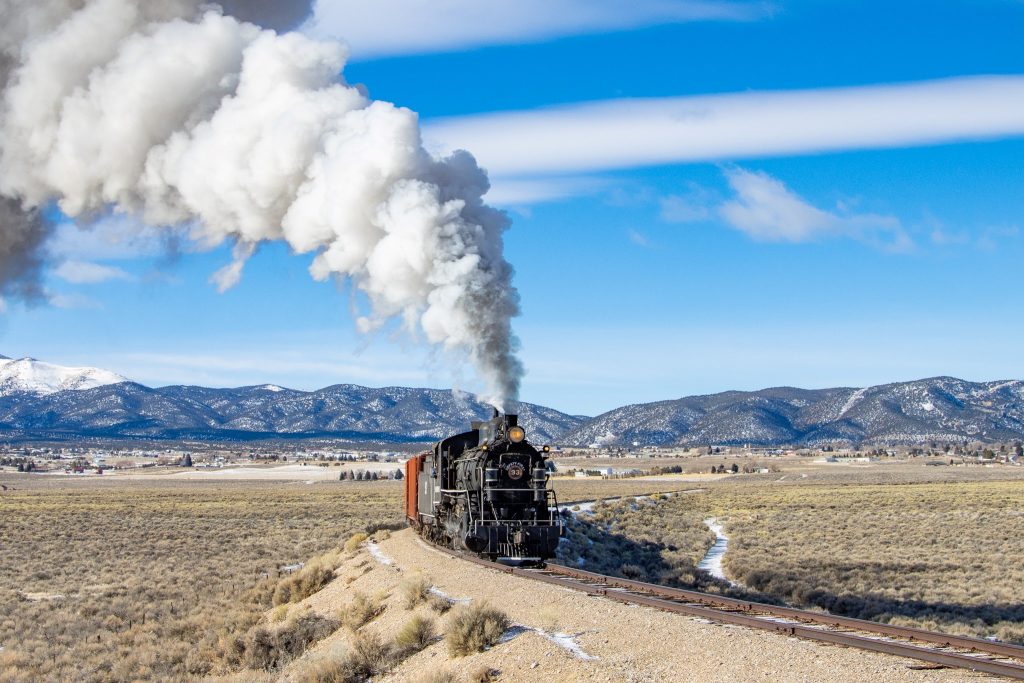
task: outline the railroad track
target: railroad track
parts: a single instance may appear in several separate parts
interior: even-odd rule
[[[443,553],[499,571],[626,603],[641,605],[724,623],[771,631],[791,636],[916,659],[940,667],[960,668],[1024,681],[1024,647],[1009,644],[947,634],[765,604],[718,595],[669,587],[603,575],[553,564],[541,569],[509,567],[433,545]]]

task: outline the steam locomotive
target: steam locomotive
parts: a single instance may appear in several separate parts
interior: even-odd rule
[[[440,440],[430,451],[411,458],[406,464],[406,515],[410,525],[429,541],[459,550],[466,550],[505,564],[516,565],[541,565],[554,555],[562,530],[555,493],[548,487],[547,446],[537,449],[529,443],[516,415],[500,415],[496,409],[491,420],[472,422],[470,431]]]

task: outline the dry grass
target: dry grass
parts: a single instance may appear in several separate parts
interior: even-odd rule
[[[400,522],[401,489],[386,482],[305,484],[268,482],[164,482],[12,476],[2,480],[10,489],[0,493],[0,616],[0,681],[68,680],[83,681],[172,680],[230,673],[240,667],[243,654],[238,645],[271,604],[280,579],[279,568],[327,552],[357,531]],[[27,593],[61,597],[30,601]]]
[[[444,669],[439,669],[425,674],[420,680],[419,683],[462,683],[458,675],[452,671]]]
[[[431,584],[422,574],[414,573],[405,578],[399,586],[399,590],[403,600],[403,604],[406,609],[412,609],[429,599]]]
[[[437,635],[436,627],[433,618],[420,614],[416,614],[407,622],[403,626],[395,636],[395,645],[403,651],[410,654],[420,651],[431,643]]]
[[[556,477],[551,479],[551,486],[555,491],[560,505],[570,505],[576,502],[619,497],[645,495],[661,492],[670,492],[699,487],[705,484],[678,480],[660,480],[650,479],[644,480],[587,478],[581,479]]]
[[[1024,495],[1024,485],[1013,471],[895,466],[812,472],[807,478],[743,477],[706,485],[706,492],[672,496],[652,506],[627,503],[597,507],[591,524],[575,524],[560,554],[564,561],[591,569],[649,580],[723,590],[729,589],[692,568],[713,539],[701,520],[714,516],[723,522],[731,543],[725,557],[725,573],[745,586],[752,596],[850,616],[1024,643]]]
[[[354,534],[345,542],[344,547],[345,552],[351,553],[356,551],[360,545],[368,539],[368,534],[363,532],[359,532]]]
[[[393,645],[384,642],[379,635],[372,633],[359,633],[353,637],[346,648],[328,657],[316,660],[304,665],[298,673],[297,680],[314,683],[362,683],[387,672],[401,660]]]
[[[1024,510],[1021,503],[1024,491],[1020,482],[967,482],[899,485],[796,486],[752,492],[734,491],[710,501],[716,513],[727,517],[727,531],[733,539],[724,560],[727,573],[747,585],[797,605],[822,608],[845,615],[911,625],[957,633],[1024,642]]]
[[[358,591],[342,616],[342,620],[345,626],[354,631],[359,629],[383,612],[385,607],[379,597],[372,597]]]
[[[313,643],[334,632],[339,626],[339,622],[311,613],[307,613],[295,619],[276,626],[268,627],[260,625],[252,627],[238,644],[241,663],[247,669],[277,670],[303,653]]]
[[[328,584],[334,577],[334,571],[338,564],[339,559],[336,550],[312,559],[291,576],[279,581],[273,594],[272,601],[275,606],[279,606],[300,601],[316,593]]]
[[[704,514],[690,505],[690,494],[677,496],[679,504],[667,504],[672,499],[629,498],[610,503],[600,503],[594,506],[592,514],[579,514],[578,521],[568,518],[567,535],[558,548],[558,562],[602,573],[618,575],[637,580],[695,586],[707,583],[707,577],[697,574],[695,565],[714,542],[714,536],[703,523]]]
[[[445,639],[450,656],[463,656],[480,652],[496,644],[510,625],[510,621],[504,613],[485,604],[474,604],[470,605],[462,605],[452,611],[448,621]]]

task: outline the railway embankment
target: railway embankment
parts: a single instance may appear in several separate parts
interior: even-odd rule
[[[495,681],[654,681],[677,680],[726,681],[931,681],[994,680],[987,677],[949,669],[921,670],[921,663],[897,657],[810,642],[741,627],[720,625],[640,606],[622,604],[503,573],[448,556],[425,544],[409,530],[402,530],[346,557],[336,571],[337,577],[322,590],[288,609],[337,616],[351,612],[354,605],[370,596],[377,611],[357,632],[390,641],[416,614],[435,622],[437,637],[374,681],[476,681],[483,671],[497,672]],[[506,613],[510,625],[498,643],[482,653],[453,658],[441,638],[453,613],[437,614],[426,604],[410,607],[402,594],[411,577],[417,577],[430,587],[431,594],[473,604],[486,603]],[[317,661],[344,656],[358,636],[355,630],[342,628],[318,643],[284,671],[283,680],[299,680]]]

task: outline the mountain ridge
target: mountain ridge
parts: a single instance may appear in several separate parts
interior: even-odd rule
[[[591,419],[562,438],[563,443],[578,446],[607,445],[752,445],[765,446],[871,442],[912,444],[930,441],[994,441],[1024,438],[1024,380],[970,382],[947,376],[938,377],[859,388],[843,387],[810,390],[791,387],[776,387],[752,391],[730,391],[620,407]]]
[[[377,388],[343,383],[305,392],[268,383],[229,388],[174,385],[152,388],[99,368],[68,368],[25,358],[14,361],[0,358],[0,438],[66,440],[81,438],[179,440],[343,439],[355,441],[428,442],[466,429],[470,421],[489,417],[491,408],[472,395],[451,390],[394,386]],[[1024,439],[1024,380],[970,382],[945,375],[925,379],[871,386],[813,389],[783,386],[750,391],[736,390],[623,406],[594,417],[567,414],[548,407],[523,402],[511,405],[533,441],[571,446],[818,445],[829,443],[920,443],[930,441],[994,441]],[[17,372],[2,372],[17,364]]]

